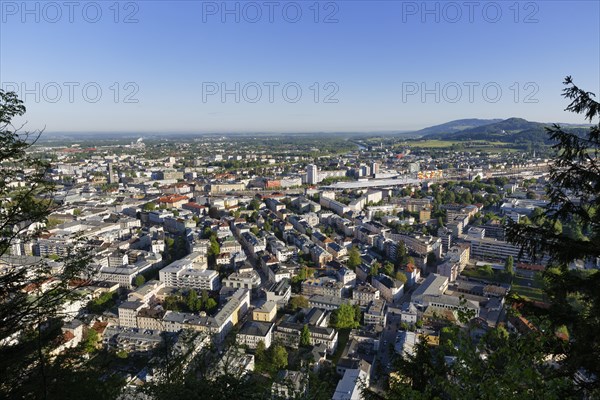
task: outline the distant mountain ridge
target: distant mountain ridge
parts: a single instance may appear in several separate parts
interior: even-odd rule
[[[462,141],[477,140],[482,140],[513,143],[523,143],[527,142],[544,143],[548,142],[549,138],[545,128],[552,126],[552,123],[543,123],[528,121],[524,119],[514,117],[503,120],[462,120],[452,121],[448,123],[426,128],[417,132],[428,132],[421,137],[425,139],[454,140]],[[559,124],[565,128],[575,132],[587,130],[586,126],[567,124]],[[474,126],[470,126],[463,129],[458,129],[460,126],[460,121],[468,121],[487,122]]]
[[[443,134],[457,132],[467,129],[473,128],[498,122],[502,121],[502,119],[461,119],[457,120],[454,120],[446,123],[425,128],[418,131],[413,132],[415,135],[424,136],[439,134]]]

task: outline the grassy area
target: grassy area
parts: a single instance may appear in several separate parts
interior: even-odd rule
[[[467,141],[439,140],[418,140],[416,141],[411,141],[407,143],[408,146],[414,148],[429,148],[438,149],[451,148],[454,146],[460,146],[471,151],[515,151],[517,150],[511,147],[512,143],[501,142],[479,141]]]
[[[442,148],[451,147],[452,145],[462,143],[459,141],[435,140],[423,140],[421,141],[414,141],[408,142],[408,147],[421,148]]]
[[[544,294],[539,282],[532,278],[522,277],[515,277],[513,281],[512,288],[513,291],[521,296],[529,298],[530,300],[544,302],[545,298]]]
[[[461,275],[472,278],[477,279],[488,281],[494,283],[510,283],[510,276],[503,271],[493,271],[492,276],[481,269],[477,268],[466,268],[461,274]]]
[[[544,295],[542,289],[534,287],[525,286],[516,284],[513,284],[512,287],[513,291],[523,297],[529,298],[530,300],[543,302],[545,300]]]
[[[335,352],[332,357],[332,361],[334,365],[336,365],[341,357],[342,354],[346,346],[349,339],[349,337],[350,329],[342,329],[338,331],[338,344]]]
[[[545,297],[539,282],[533,278],[518,276],[513,277],[511,282],[511,277],[506,272],[494,270],[491,275],[482,268],[469,268],[463,271],[461,275],[471,278],[480,280],[492,283],[501,284],[511,283],[512,291],[520,296],[525,297],[533,301],[545,302]]]

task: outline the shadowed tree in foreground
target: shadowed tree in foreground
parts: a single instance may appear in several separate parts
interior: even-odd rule
[[[46,260],[29,262],[25,265],[14,256],[16,247],[38,238],[43,231],[49,215],[57,206],[54,201],[54,186],[46,177],[47,163],[33,154],[30,149],[42,132],[23,133],[11,123],[13,118],[25,115],[25,107],[13,92],[0,91],[0,397],[11,398],[31,397],[40,398],[65,397],[64,392],[68,390],[64,383],[72,381],[71,364],[76,361],[65,358],[52,360],[48,353],[60,333],[61,320],[64,315],[63,306],[67,302],[76,299],[74,288],[68,284],[75,278],[85,277],[91,254],[84,246],[70,249],[67,255],[58,259],[58,264],[50,265]],[[47,289],[41,286],[50,283]]]
[[[562,364],[562,372],[567,376],[573,377],[580,386],[597,393],[600,388],[600,273],[597,269],[591,270],[568,269],[569,264],[577,259],[595,263],[600,255],[600,123],[592,126],[586,135],[577,135],[556,125],[547,129],[557,154],[551,166],[548,194],[550,203],[543,213],[529,225],[510,223],[506,231],[510,241],[521,246],[524,252],[537,258],[546,253],[550,255],[552,260],[544,275],[547,293],[551,302],[549,318],[554,328],[566,326],[571,336],[565,353],[567,357]],[[600,103],[594,100],[595,95],[577,87],[571,78],[567,76],[563,96],[571,101],[566,110],[584,115],[588,122],[600,119]],[[557,232],[552,221],[560,221],[577,227],[575,235],[573,230]],[[542,218],[552,223],[535,223]],[[587,372],[584,376],[577,372]]]

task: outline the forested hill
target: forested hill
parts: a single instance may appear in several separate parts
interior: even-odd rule
[[[431,130],[435,131],[426,135],[423,138],[431,139],[467,141],[472,140],[482,140],[515,143],[533,142],[538,143],[547,143],[549,138],[544,127],[550,127],[553,123],[543,123],[528,121],[521,118],[511,118],[504,120],[491,120],[495,122],[459,130],[443,130],[444,124],[422,130],[423,131]],[[588,131],[587,127],[580,125],[561,124],[566,130],[570,130],[583,134]]]
[[[491,124],[502,121],[501,119],[459,119],[442,124],[429,127],[420,130],[412,133],[416,135],[425,137],[425,136],[441,134],[446,134],[458,132],[468,129]]]

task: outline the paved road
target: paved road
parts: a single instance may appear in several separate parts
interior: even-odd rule
[[[388,314],[387,324],[381,334],[380,339],[381,339],[376,361],[372,369],[371,379],[372,381],[371,389],[377,391],[381,391],[385,389],[384,385],[385,377],[392,371],[391,362],[393,355],[393,349],[390,347],[394,345],[400,322],[400,316],[398,315]],[[377,376],[378,371],[381,375]]]

